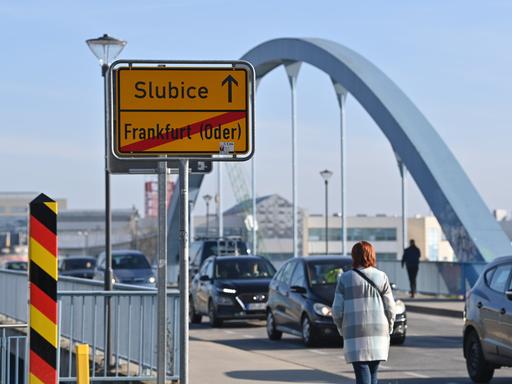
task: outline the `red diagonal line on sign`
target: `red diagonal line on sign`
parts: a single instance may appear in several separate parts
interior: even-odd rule
[[[56,370],[51,366],[43,359],[32,350],[30,352],[30,373],[31,373],[44,383],[56,383]]]
[[[57,324],[57,303],[54,301],[35,284],[30,284],[30,304],[34,306],[37,309],[45,316],[54,323]]]
[[[246,112],[230,112],[215,116],[210,118],[187,125],[188,126],[173,129],[187,128],[190,125],[190,135],[199,134],[201,125],[206,123],[210,124],[214,127],[220,124],[225,124],[242,119],[246,116]],[[157,146],[165,144],[173,141],[180,140],[171,138],[169,140],[157,138],[151,138],[123,146],[120,148],[122,152],[134,152],[147,150]],[[188,139],[186,136],[183,140]]]
[[[49,252],[53,255],[57,255],[57,244],[56,235],[46,227],[38,220],[34,216],[30,216],[30,236],[36,240],[42,246]]]

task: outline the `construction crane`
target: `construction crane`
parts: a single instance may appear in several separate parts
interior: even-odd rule
[[[257,247],[260,253],[264,250],[264,246],[260,232],[257,229],[257,218],[253,217],[251,196],[241,164],[233,162],[227,162],[225,163],[233,192],[237,203],[241,205],[242,210],[245,214],[245,218],[244,222],[248,229],[256,230],[257,242]],[[253,243],[253,254],[257,253]]]

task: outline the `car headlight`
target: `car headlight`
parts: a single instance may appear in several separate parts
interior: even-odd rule
[[[154,276],[150,276],[148,279],[148,283],[154,284],[156,282],[156,278]]]
[[[235,294],[237,292],[236,289],[226,288],[218,288],[219,292],[230,294]]]
[[[232,305],[233,303],[233,301],[231,297],[222,295],[219,295],[217,298],[217,304],[220,305]]]
[[[321,316],[328,317],[332,316],[332,311],[331,307],[328,306],[320,303],[315,303],[313,306],[314,311],[317,315]]]
[[[401,300],[396,300],[395,307],[397,316],[398,315],[403,314],[406,310],[406,308],[404,302]]]

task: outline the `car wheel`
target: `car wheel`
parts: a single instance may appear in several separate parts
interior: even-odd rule
[[[221,327],[222,325],[222,320],[220,319],[218,319],[215,307],[212,301],[210,301],[208,306],[208,310],[209,322],[211,327]]]
[[[404,333],[398,336],[391,337],[390,342],[391,345],[403,345],[405,341],[406,337],[406,334],[404,330]]]
[[[306,347],[312,347],[316,345],[317,339],[316,341],[317,337],[314,327],[311,322],[307,315],[304,315],[302,321],[302,336],[303,342]]]
[[[480,383],[484,382],[486,383],[490,381],[494,374],[494,368],[486,361],[485,361],[480,341],[476,332],[472,331],[468,335],[464,343],[467,370],[469,375],[474,382]]]
[[[202,315],[196,313],[192,297],[191,297],[189,301],[189,319],[190,323],[195,324],[200,324],[202,319]]]
[[[266,327],[268,338],[271,340],[280,340],[282,337],[282,332],[277,330],[276,329],[275,323],[275,319],[271,311],[272,310],[268,310],[267,315],[266,321],[267,321]]]

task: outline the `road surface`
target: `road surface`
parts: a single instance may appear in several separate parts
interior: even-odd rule
[[[341,348],[334,346],[326,346],[315,348],[305,348],[299,338],[284,335],[282,341],[271,341],[267,339],[263,322],[248,322],[226,323],[223,328],[211,329],[206,322],[208,317],[203,317],[203,324],[191,326],[190,365],[190,384],[202,383],[215,384],[245,384],[262,383],[266,384],[305,383],[315,384],[354,383],[354,377],[351,366],[345,362]],[[462,320],[454,318],[412,313],[408,313],[409,323],[407,339],[403,346],[392,346],[389,360],[381,364],[379,375],[379,383],[384,384],[451,384],[472,383],[468,378],[462,353]],[[494,384],[512,384],[512,368],[503,368],[496,371]]]

